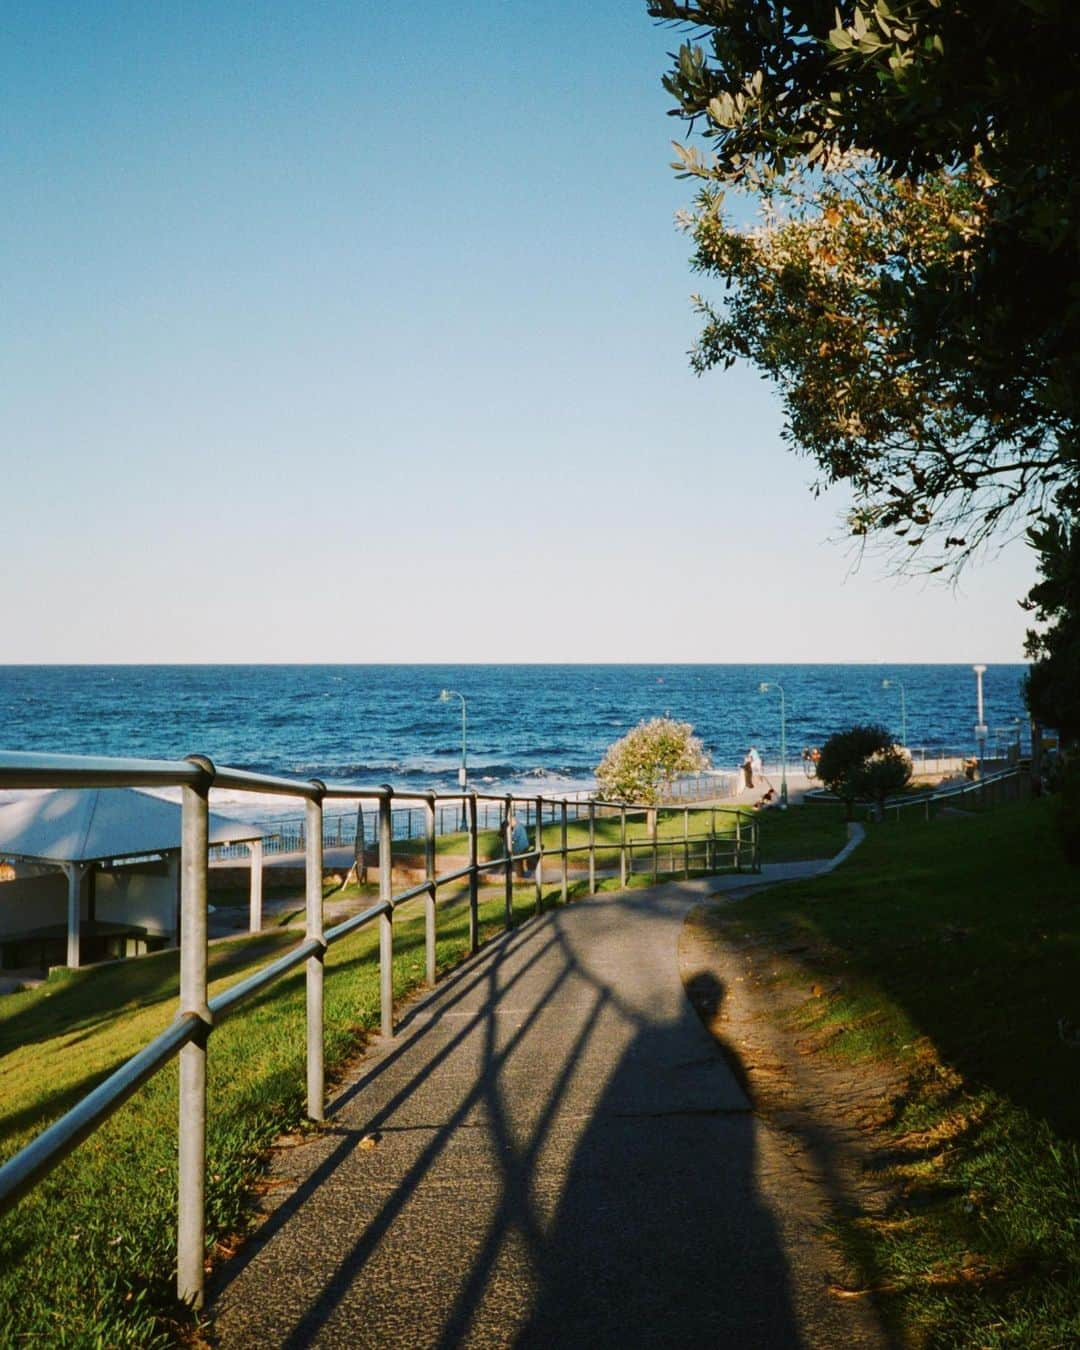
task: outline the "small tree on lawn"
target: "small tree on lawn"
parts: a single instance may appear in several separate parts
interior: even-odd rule
[[[855,799],[870,799],[878,805],[879,811],[887,796],[902,790],[910,780],[912,769],[910,758],[894,741],[887,729],[879,725],[854,726],[830,737],[822,747],[817,776],[829,790],[844,800],[850,817]]]
[[[672,782],[681,775],[699,772],[711,763],[691,725],[678,722],[668,717],[660,717],[642,722],[608,748],[596,770],[596,778],[602,796],[614,800],[654,805],[658,802],[662,788],[670,789]]]

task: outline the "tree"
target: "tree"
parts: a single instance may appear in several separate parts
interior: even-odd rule
[[[790,437],[818,458],[829,481],[848,480],[856,491],[855,534],[902,529],[908,544],[934,534],[947,557],[959,559],[1018,512],[1071,511],[1080,506],[1080,140],[1073,131],[1080,108],[1080,7],[1043,0],[787,0],[765,7],[753,0],[650,0],[649,12],[690,30],[664,83],[678,103],[673,112],[701,129],[711,153],[678,146],[680,171],[708,183],[692,218],[701,266],[732,286],[748,330],[705,311],[708,322],[696,359],[700,369],[745,355],[783,383]],[[768,209],[787,196],[803,232],[769,219],[761,239],[722,220],[720,187],[764,190]],[[792,327],[803,316],[816,328],[821,359],[850,366],[841,399],[823,399],[808,348],[792,343]],[[849,391],[882,377],[878,395],[859,398]],[[821,241],[834,262],[808,252]]]
[[[621,738],[609,746],[596,770],[597,783],[602,795],[613,800],[653,805],[659,801],[662,787],[669,789],[674,780],[681,775],[699,772],[711,763],[690,724],[678,722],[666,716],[643,721]]]
[[[1031,715],[1042,724],[1056,729],[1067,746],[1080,742],[1080,532],[1075,518],[1067,519],[1055,518],[1029,531],[1029,540],[1039,553],[1039,580],[1029,593],[1024,606],[1033,611],[1037,622],[1045,627],[1028,630],[1025,654],[1034,662],[1025,681],[1025,695]]]
[[[910,758],[903,749],[895,745],[887,729],[879,725],[858,725],[830,737],[823,746],[817,768],[818,776],[827,789],[844,800],[849,817],[856,799],[873,800],[880,808],[888,796],[902,790],[910,780],[912,769]]]
[[[684,218],[695,239],[697,270],[724,277],[728,290],[722,310],[695,296],[706,323],[692,358],[698,373],[744,356],[777,382],[785,407],[785,438],[819,464],[824,484],[846,479],[854,493],[847,525],[855,536],[890,534],[901,551],[932,571],[943,568],[952,554],[969,552],[1015,513],[1046,510],[1054,454],[1039,430],[1039,411],[1019,403],[1012,423],[972,406],[964,387],[968,372],[952,370],[913,346],[908,297],[942,266],[957,267],[956,240],[977,240],[985,212],[984,184],[976,173],[937,173],[918,182],[885,179],[862,162],[850,161],[826,171],[793,172],[763,192],[763,222],[750,230],[727,219],[723,193],[707,188],[698,198],[696,212]]]

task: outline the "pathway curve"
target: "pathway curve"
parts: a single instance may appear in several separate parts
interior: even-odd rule
[[[791,1221],[789,1188],[775,1166],[761,1168],[762,1129],[728,1063],[690,1005],[679,972],[679,939],[687,913],[716,887],[708,880],[604,896],[551,911],[495,941],[406,1013],[396,1039],[375,1044],[331,1108],[327,1127],[309,1142],[278,1151],[266,1195],[270,1217],[216,1280],[212,1336],[225,1347],[690,1346],[779,1347],[878,1343],[872,1329],[826,1299],[809,1225]],[[707,970],[694,970],[695,1002],[723,999]]]

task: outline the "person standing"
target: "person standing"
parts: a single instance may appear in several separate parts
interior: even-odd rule
[[[764,777],[763,763],[760,755],[756,748],[751,745],[748,756],[750,761],[753,780],[757,782]]]

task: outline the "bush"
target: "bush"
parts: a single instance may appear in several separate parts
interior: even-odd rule
[[[641,723],[609,747],[596,770],[596,778],[601,794],[609,799],[652,805],[659,800],[661,785],[668,787],[679,775],[698,772],[707,767],[710,761],[691,725],[664,717]]]
[[[887,729],[879,725],[854,726],[830,737],[822,747],[817,776],[827,788],[845,801],[850,816],[855,799],[871,800],[881,805],[889,795],[901,791],[910,780],[912,770],[910,759],[905,751],[896,745]]]

